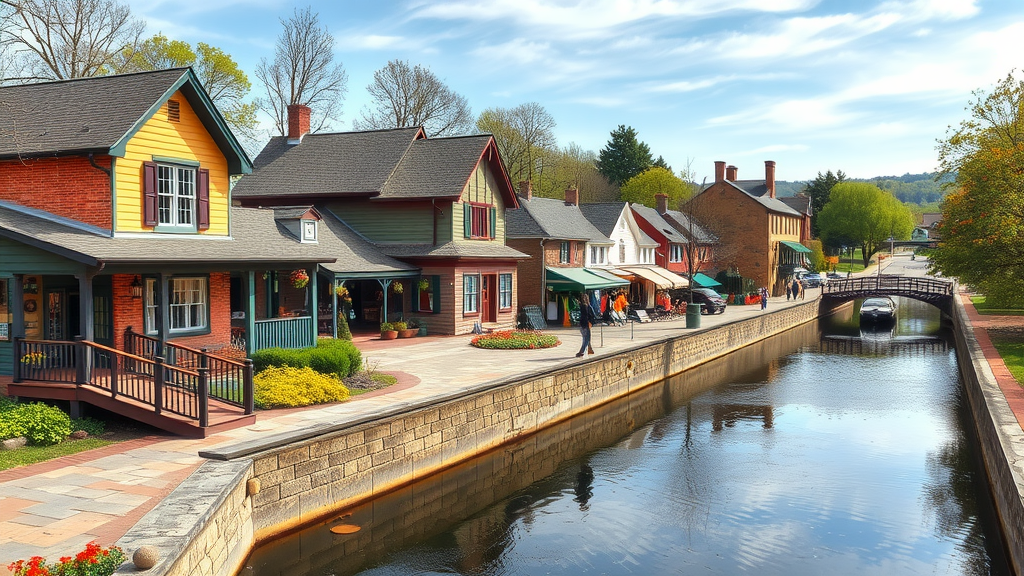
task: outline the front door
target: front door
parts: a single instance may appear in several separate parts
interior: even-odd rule
[[[45,315],[45,338],[49,340],[64,340],[68,339],[67,326],[67,309],[66,311],[67,297],[64,289],[52,289],[45,292],[45,302],[46,306]]]
[[[496,295],[497,275],[482,275],[481,279],[482,283],[481,290],[481,322],[496,322],[495,304],[497,300]]]

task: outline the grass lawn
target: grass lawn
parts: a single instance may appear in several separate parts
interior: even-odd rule
[[[1024,316],[1024,309],[1016,308],[997,308],[986,304],[986,297],[982,295],[971,296],[971,300],[979,314],[986,315],[1003,315]]]
[[[856,273],[864,270],[864,266],[862,262],[861,250],[857,248],[854,252],[852,268],[851,267],[851,261],[849,255],[847,254],[840,256],[840,261],[836,267],[836,272],[843,274],[850,272]]]
[[[112,441],[98,438],[87,438],[80,440],[70,440],[51,446],[26,446],[16,450],[0,451],[0,471],[15,467],[32,464],[93,449],[112,444]]]
[[[1024,342],[1020,338],[1016,338],[993,335],[992,340],[993,344],[999,353],[1005,364],[1018,383],[1024,385]]]

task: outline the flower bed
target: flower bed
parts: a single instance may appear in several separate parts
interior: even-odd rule
[[[492,349],[528,349],[549,348],[557,346],[561,343],[556,336],[534,331],[506,330],[478,336],[472,339],[471,344],[479,348]]]

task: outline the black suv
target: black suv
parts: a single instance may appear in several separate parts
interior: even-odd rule
[[[706,288],[695,288],[691,290],[683,290],[681,297],[683,302],[687,303],[691,302],[690,295],[692,291],[692,302],[701,305],[701,310],[702,314],[707,314],[724,313],[726,306],[726,300],[713,290]]]

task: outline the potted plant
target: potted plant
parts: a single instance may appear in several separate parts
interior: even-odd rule
[[[413,318],[408,321],[408,327],[411,329],[416,328],[418,336],[427,336],[427,328],[425,324],[420,320]]]
[[[418,289],[422,292],[426,291],[430,289],[430,281],[426,278],[421,278],[418,282]]]
[[[380,324],[381,334],[381,340],[392,340],[398,338],[398,333],[395,329],[394,323],[385,322]]]
[[[395,282],[390,285],[394,294],[402,294],[404,290],[403,284],[400,282]]]
[[[393,324],[398,334],[398,338],[410,338],[415,336],[419,329],[410,329],[405,321],[400,321]]]

